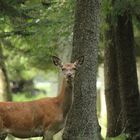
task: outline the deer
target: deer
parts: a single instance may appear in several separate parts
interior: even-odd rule
[[[64,75],[63,82],[59,95],[55,97],[47,97],[40,99],[31,101],[21,102],[0,102],[0,140],[5,140],[8,134],[15,136],[13,137],[22,138],[39,137],[43,137],[42,140],[53,140],[53,136],[57,133],[64,128],[66,118],[72,103],[72,97],[73,83],[75,75],[75,73],[79,66],[81,66],[84,60],[83,56],[79,57],[74,63],[69,63],[63,64],[62,60],[56,56],[52,56],[52,59],[55,66],[59,67],[62,71],[63,75]]]

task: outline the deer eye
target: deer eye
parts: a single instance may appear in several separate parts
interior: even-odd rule
[[[78,68],[74,68],[72,69],[76,71],[77,69]]]
[[[66,69],[67,68],[62,68],[62,71],[65,71]]]

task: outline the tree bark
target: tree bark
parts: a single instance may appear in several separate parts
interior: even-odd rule
[[[79,69],[76,75],[74,85],[74,91],[73,89],[74,94],[73,103],[72,105],[67,119],[66,124],[63,135],[63,140],[99,140],[101,139],[100,134],[100,129],[97,118],[96,109],[96,86],[97,64],[97,56],[98,52],[97,47],[99,39],[99,6],[100,4],[98,0],[77,0],[76,7],[75,19],[74,34],[72,57],[72,61],[73,61],[78,57],[82,55],[86,56],[85,57],[85,60],[83,65]]]
[[[107,137],[114,137],[118,135],[122,132],[121,119],[122,121],[121,115],[122,117],[121,107],[121,103],[119,91],[118,73],[118,69],[116,56],[115,41],[115,30],[113,22],[112,24],[112,19],[110,14],[106,16],[106,22],[108,27],[106,31],[105,32],[105,42],[104,59],[104,69],[105,87],[105,94],[107,110]]]
[[[10,94],[9,95],[10,91],[9,86],[9,82],[6,69],[5,66],[3,54],[2,46],[1,46],[0,47],[0,100],[3,101],[7,101],[12,100],[12,98]],[[1,43],[0,44],[1,45]]]
[[[120,95],[122,103],[123,117],[125,120],[124,132],[129,134],[133,136],[133,135],[137,135],[140,130],[140,107],[138,85],[136,67],[136,62],[134,52],[134,39],[132,21],[132,17],[125,12],[123,15],[118,16],[117,22],[116,33],[116,39],[117,47],[116,45],[117,55],[118,71],[119,75],[119,79]]]

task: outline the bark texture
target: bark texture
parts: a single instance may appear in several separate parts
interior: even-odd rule
[[[136,64],[134,52],[134,39],[132,21],[132,17],[126,13],[125,12],[122,16],[118,16],[117,27],[116,26],[117,40],[116,38],[117,44],[117,48],[116,46],[117,54],[117,59],[118,67],[119,79],[120,95],[122,102],[123,117],[125,120],[124,132],[131,134],[132,136],[138,134],[140,129],[140,113],[139,96],[138,85],[136,68]],[[140,137],[138,138],[139,140],[140,138]]]
[[[72,61],[73,61],[80,56],[84,55],[85,59],[84,63],[79,69],[76,75],[74,85],[74,91],[73,89],[74,94],[73,103],[70,110],[66,123],[66,124],[63,135],[63,140],[99,140],[101,139],[100,134],[100,129],[97,118],[96,109],[96,90],[97,60],[97,56],[98,52],[97,47],[99,39],[99,6],[100,4],[98,0],[77,0],[76,3],[75,23],[74,30],[73,50],[72,53]]]
[[[121,107],[121,103],[119,91],[118,73],[118,69],[116,56],[115,41],[115,30],[114,26],[112,22],[111,15],[107,15],[106,20],[107,26],[108,24],[108,28],[105,32],[105,45],[104,62],[104,69],[105,87],[105,94],[107,110],[107,137],[114,137],[118,135],[122,132],[121,119],[122,121],[121,115],[122,117]]]

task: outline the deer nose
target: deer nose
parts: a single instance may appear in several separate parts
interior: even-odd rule
[[[70,73],[66,76],[70,78],[72,75],[71,73]]]

